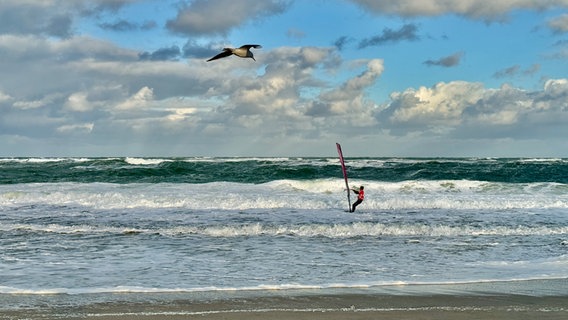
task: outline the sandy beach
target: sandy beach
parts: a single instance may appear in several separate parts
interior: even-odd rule
[[[193,301],[181,300],[152,303],[129,303],[113,302],[76,307],[49,307],[27,310],[23,309],[0,313],[0,319],[90,319],[113,320],[148,319],[283,319],[324,319],[328,320],[339,319],[430,319],[434,320],[453,319],[540,319],[568,319],[568,296],[538,297],[518,295],[464,296],[449,295],[415,296],[359,294],[341,295],[299,296],[289,297],[267,297],[203,301]]]

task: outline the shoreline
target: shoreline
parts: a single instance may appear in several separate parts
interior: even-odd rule
[[[340,294],[335,295],[286,296],[274,297],[241,298],[206,301],[177,300],[169,301],[136,303],[128,302],[106,302],[76,307],[64,306],[47,306],[37,309],[24,309],[0,312],[0,319],[85,319],[116,320],[147,319],[167,319],[171,320],[196,318],[213,320],[224,319],[242,320],[247,319],[274,319],[278,320],[297,319],[324,319],[328,320],[343,319],[435,319],[439,320],[450,319],[500,319],[504,320],[531,319],[568,319],[568,296],[552,296],[538,297],[522,295],[422,295],[418,296],[371,294]]]
[[[367,288],[353,288],[270,290],[247,291],[152,293],[45,294],[1,294],[0,320],[33,319],[89,319],[112,320],[151,319],[165,320],[192,319],[218,320],[223,319],[243,320],[248,319],[274,319],[278,320],[299,319],[331,320],[348,319],[383,319],[400,320],[407,319],[440,320],[498,319],[503,320],[534,319],[545,320],[568,319],[568,278],[557,279],[449,284],[396,285]]]

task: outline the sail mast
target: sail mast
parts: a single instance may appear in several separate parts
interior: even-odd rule
[[[345,165],[342,151],[341,147],[339,143],[336,143],[337,149],[339,156],[340,161],[345,182],[347,194],[348,203],[349,207],[348,206],[348,211],[352,211],[351,210],[350,191],[348,183],[348,180],[347,173]]]

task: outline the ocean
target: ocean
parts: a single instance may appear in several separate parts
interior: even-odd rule
[[[565,283],[568,278],[568,159],[420,158],[345,158],[351,186],[365,186],[366,199],[354,213],[347,212],[347,197],[339,160],[335,158],[118,158],[0,158],[0,310],[41,307],[47,304],[82,304],[94,301],[153,299],[160,297],[214,297],[232,295],[371,290],[400,293],[427,290],[495,290],[538,295],[567,295],[566,285],[551,286],[542,284]]]

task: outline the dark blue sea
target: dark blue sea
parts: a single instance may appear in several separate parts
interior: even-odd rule
[[[568,277],[568,159],[418,158],[345,158],[351,186],[365,185],[366,199],[354,213],[349,214],[345,186],[339,161],[334,158],[4,158],[0,162],[0,308],[31,307],[53,297],[107,297],[121,293],[122,300],[146,294],[191,294],[211,296],[244,292],[280,292],[292,290],[385,290],[391,288],[461,287],[478,283],[510,284],[511,289],[521,282],[565,282]],[[559,288],[532,286],[532,294],[548,295]]]

